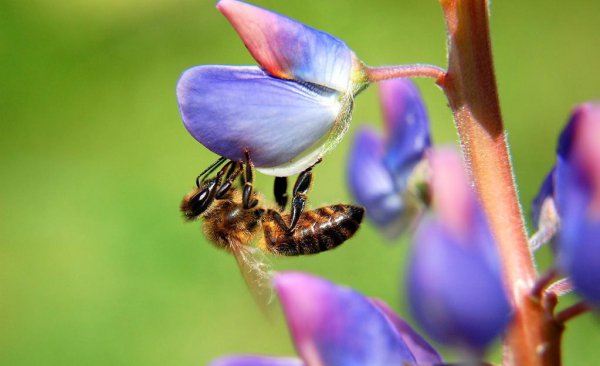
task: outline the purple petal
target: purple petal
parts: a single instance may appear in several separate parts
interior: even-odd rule
[[[409,79],[397,79],[380,82],[380,97],[388,138],[386,152],[384,160],[390,171],[401,180],[405,181],[416,164],[422,159],[425,152],[431,145],[429,123],[429,119],[422,98],[416,85]]]
[[[424,364],[439,364],[443,362],[441,355],[422,337],[405,321],[401,318],[384,302],[378,299],[371,299],[376,306],[381,310],[392,323],[394,325],[415,358],[416,364]]]
[[[365,207],[367,215],[377,225],[388,231],[388,235],[392,237],[397,236],[399,229],[404,226],[401,222],[405,208],[400,189],[396,185],[383,162],[384,147],[382,139],[373,131],[364,126],[357,134],[351,148],[348,163],[348,173],[349,187],[357,203]]]
[[[235,356],[227,356],[212,361],[208,366],[304,366],[305,364],[300,360],[296,358],[280,358],[246,355],[239,355]]]
[[[487,259],[477,246],[458,241],[456,237],[444,229],[444,223],[429,218],[421,223],[414,239],[408,278],[408,296],[411,309],[415,318],[430,336],[438,341],[451,346],[464,347],[481,352],[502,332],[509,322],[511,310],[503,287],[499,272],[489,266]],[[466,238],[471,241],[477,238]]]
[[[458,236],[468,236],[472,229],[472,222],[477,213],[477,205],[475,201],[475,196],[466,173],[461,159],[457,153],[451,149],[442,149],[432,152],[429,158],[429,162],[431,169],[431,174],[430,189],[434,197],[436,213],[445,224],[451,230]]]
[[[554,174],[555,168],[553,168],[544,180],[540,188],[538,193],[532,202],[532,206],[531,213],[533,223],[538,229],[539,227],[540,218],[542,211],[542,207],[544,203],[548,198],[553,199],[554,195]]]
[[[275,276],[275,286],[283,307],[298,353],[306,364],[327,366],[398,365],[414,362],[414,358],[396,330],[383,314],[366,298],[352,289],[338,286],[319,278],[299,273],[282,273]]]
[[[500,334],[509,323],[511,311],[501,278],[500,265],[491,233],[482,210],[471,189],[459,156],[455,152],[442,151],[431,154],[431,165],[433,176],[432,190],[435,210],[434,215],[421,222],[414,237],[409,270],[407,278],[409,303],[415,318],[431,337],[448,345],[462,347],[475,351],[481,351]]]
[[[226,16],[242,39],[249,51],[259,64],[270,74],[278,78],[302,80],[324,86],[345,93],[350,90],[354,64],[358,64],[352,51],[340,40],[326,33],[314,29],[294,20],[262,8],[234,0],[220,0],[216,7]]]
[[[575,132],[578,122],[581,118],[581,110],[575,109],[572,114],[567,124],[562,131],[559,137],[557,147],[557,154],[560,158],[565,159],[569,159],[572,149]]]
[[[244,159],[244,152],[248,150],[256,168],[275,168],[263,170],[269,174],[284,176],[291,175],[303,170],[314,163],[324,151],[325,143],[340,113],[341,105],[337,93],[317,87],[308,87],[293,81],[287,81],[271,77],[256,67],[210,66],[198,66],[185,71],[178,83],[177,94],[180,110],[185,126],[195,139],[218,155],[237,161]]]
[[[573,117],[561,135],[556,171],[556,193],[561,221],[561,228],[558,244],[560,266],[569,275],[576,290],[587,300],[600,307],[600,242],[600,147],[598,143],[600,136],[600,104],[590,104],[581,105],[574,113]]]
[[[600,219],[592,220],[586,217],[575,217],[571,216],[562,220],[561,232],[559,238],[559,258],[561,267],[567,273],[577,293],[581,295],[588,301],[600,309]]]
[[[590,204],[590,209],[600,216],[600,146],[598,142],[600,138],[600,103],[588,103],[580,106],[574,111],[573,116],[561,134],[559,141],[556,178],[558,207],[562,218],[569,207],[580,207]],[[571,185],[578,189],[570,189]]]

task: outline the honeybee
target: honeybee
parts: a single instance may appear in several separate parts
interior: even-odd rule
[[[224,158],[219,159],[199,176],[196,182],[196,188],[185,196],[181,204],[181,209],[186,220],[192,221],[201,217],[203,221],[203,229],[206,236],[214,245],[231,253],[235,257],[243,276],[259,304],[264,306],[269,302],[271,294],[269,282],[270,276],[269,269],[263,253],[287,256],[314,254],[335,248],[353,236],[360,226],[364,213],[364,207],[342,204],[331,205],[312,210],[305,211],[306,194],[310,187],[312,179],[312,167],[299,174],[293,189],[292,209],[290,214],[281,214],[287,203],[287,179],[278,177],[275,181],[275,193],[278,210],[261,204],[262,198],[253,189],[253,167],[248,155],[244,163],[230,161],[226,163]],[[234,183],[244,170],[244,182],[241,190],[234,187]],[[225,167],[220,169],[213,178],[206,178],[223,163]],[[256,246],[251,245],[253,240],[262,234]]]

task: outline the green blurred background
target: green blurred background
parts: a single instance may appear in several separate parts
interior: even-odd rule
[[[295,354],[281,316],[271,324],[263,319],[244,286],[232,258],[210,246],[201,233],[200,224],[184,224],[178,211],[179,200],[191,188],[196,174],[216,158],[188,135],[179,118],[174,89],[181,71],[199,64],[254,64],[225,18],[207,0],[4,0],[0,8],[0,365],[202,365],[220,354],[248,352],[281,355]],[[556,136],[575,103],[599,97],[600,33],[600,2],[595,0],[553,1],[530,0],[526,2],[494,1],[491,24],[500,95],[523,205],[527,209],[543,175],[552,163]],[[254,2],[343,38],[365,62],[374,65],[425,62],[445,65],[445,34],[440,8],[435,0],[328,0],[258,0]],[[275,268],[309,271],[384,299],[407,317],[401,286],[407,242],[390,245],[367,223],[355,238],[335,251],[312,257],[272,260]],[[314,206],[349,200],[343,177],[349,137],[317,167],[311,200]],[[600,323],[588,314],[570,323],[564,340],[566,365],[593,365],[600,356]],[[435,142],[455,145],[457,138],[443,95],[429,80],[419,81],[430,109]],[[361,122],[381,126],[375,87],[358,97],[349,138]],[[271,179],[260,175],[257,189],[271,193]],[[547,253],[541,253],[542,262],[547,263]],[[447,351],[450,361],[458,357]]]

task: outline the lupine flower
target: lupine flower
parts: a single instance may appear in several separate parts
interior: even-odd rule
[[[267,174],[282,176],[292,175],[310,166],[337,143],[347,129],[353,105],[353,97],[367,85],[363,65],[345,43],[330,35],[273,12],[235,0],[220,0],[216,6],[229,20],[260,67],[207,65],[194,67],[184,72],[177,85],[177,94],[181,115],[185,126],[195,139],[215,153],[236,161],[244,160],[244,151],[248,151],[257,169]]]
[[[282,273],[275,276],[275,288],[282,304],[283,308],[299,358],[277,358],[245,355],[224,357],[212,362],[211,366],[360,366],[368,365],[373,366],[405,365],[425,365],[440,364],[442,360],[438,353],[405,322],[392,312],[389,307],[379,300],[372,300],[349,288],[337,286],[327,281],[310,275],[299,273]]]
[[[371,129],[363,127],[356,136],[350,154],[348,165],[348,176],[350,190],[358,203],[366,207],[367,216],[381,228],[386,236],[394,238],[412,224],[421,205],[418,187],[410,184],[412,175],[431,143],[428,117],[418,89],[409,79],[396,79],[380,82],[380,96],[385,124],[385,137],[381,137]]]
[[[575,110],[569,122],[561,134],[558,144],[556,166],[552,169],[548,179],[552,180],[552,189],[542,189],[538,196],[555,202],[560,222],[560,229],[557,246],[559,266],[568,275],[577,292],[593,304],[600,307],[600,138],[600,103],[589,103],[580,106]],[[534,203],[534,211],[539,205],[539,198]]]
[[[502,282],[499,260],[490,230],[482,209],[470,185],[463,165],[458,154],[450,149],[431,152],[429,159],[431,171],[430,185],[433,201],[433,212],[420,222],[414,238],[407,279],[409,304],[416,320],[433,339],[448,345],[461,348],[476,355],[482,352],[504,329],[510,320],[511,309]]]

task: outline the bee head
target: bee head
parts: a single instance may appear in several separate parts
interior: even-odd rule
[[[190,221],[195,219],[206,211],[214,201],[218,183],[217,179],[211,179],[202,186],[187,194],[183,199],[180,207],[185,219]]]

